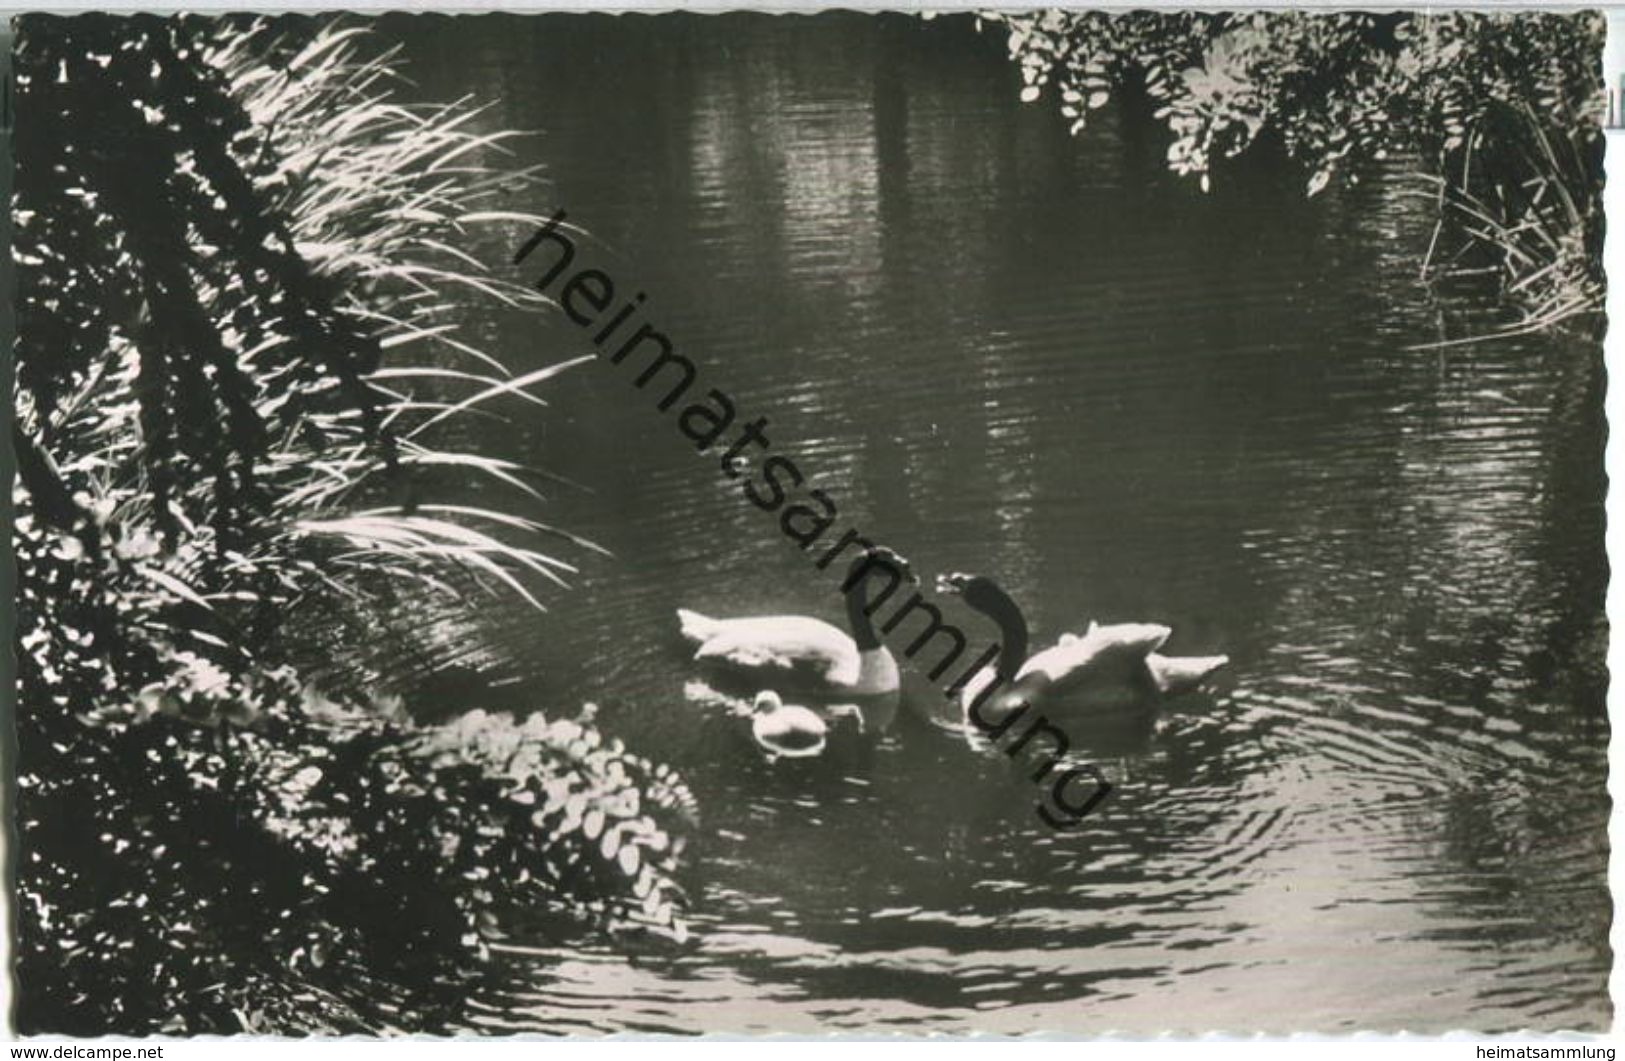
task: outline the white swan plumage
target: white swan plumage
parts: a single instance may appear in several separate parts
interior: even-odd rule
[[[1192,656],[1167,656],[1156,651],[1171,634],[1171,628],[1154,624],[1114,624],[1104,625],[1091,621],[1085,635],[1063,634],[1052,652],[1059,652],[1058,657],[1045,663],[1046,667],[1065,666],[1072,653],[1083,654],[1089,650],[1092,638],[1094,645],[1137,644],[1141,638],[1154,642],[1144,656],[1144,664],[1156,693],[1165,696],[1175,696],[1195,690],[1209,677],[1230,662],[1228,655]],[[1036,656],[1021,671],[1025,674],[1040,657]]]
[[[996,699],[1010,706],[1062,700],[1075,709],[1106,712],[1152,706],[1161,699],[1194,690],[1211,674],[1229,662],[1227,656],[1171,657],[1157,653],[1172,633],[1168,626],[1152,623],[1091,624],[1083,635],[1065,634],[1052,646],[1027,657],[1027,626],[1019,609],[998,584],[982,576],[955,574],[938,579],[941,592],[961,594],[971,607],[990,616],[1000,625],[1002,651],[996,666],[983,668],[963,685],[959,698],[967,725],[995,682],[1004,681],[1009,685]]]
[[[752,735],[758,745],[773,758],[798,758],[813,757],[822,753],[827,742],[828,726],[818,714],[803,706],[785,704],[777,692],[765,690],[757,694],[753,706]]]
[[[851,635],[824,620],[802,615],[774,615],[719,619],[685,608],[677,609],[680,633],[695,647],[694,660],[757,680],[765,684],[823,693],[871,696],[897,692],[901,676],[894,656],[880,641],[870,622],[868,596],[870,567],[890,567],[894,586],[900,579],[914,580],[907,561],[888,549],[869,548],[853,563],[845,585],[852,588],[845,594]]]

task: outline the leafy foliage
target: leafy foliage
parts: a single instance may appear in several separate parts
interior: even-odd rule
[[[1497,256],[1509,289],[1524,299],[1527,325],[1543,326],[1601,306],[1601,18],[1596,13],[1358,12],[1104,12],[1047,10],[983,15],[1006,28],[1011,56],[1021,67],[1026,101],[1053,90],[1075,134],[1085,130],[1089,116],[1127,85],[1145,94],[1169,132],[1168,165],[1177,174],[1195,176],[1206,191],[1226,161],[1267,140],[1304,166],[1308,195],[1319,193],[1340,173],[1353,182],[1368,167],[1401,158],[1422,160],[1448,215],[1478,247]]]
[[[570,363],[515,377],[455,332],[467,300],[535,301],[535,293],[496,279],[454,247],[467,225],[526,221],[495,202],[533,175],[492,165],[502,138],[470,133],[471,106],[415,108],[392,102],[388,59],[363,56],[364,36],[330,25],[185,19],[27,16],[19,27],[17,492],[22,862],[18,967],[22,1027],[75,1033],[342,1030],[434,1027],[438,1002],[407,995],[417,965],[454,984],[515,911],[543,911],[683,935],[677,857],[694,802],[677,777],[598,734],[590,721],[471,713],[431,728],[354,684],[329,701],[311,682],[303,628],[315,620],[331,637],[375,638],[402,625],[379,622],[408,590],[437,610],[465,610],[480,592],[518,592],[540,607],[535,580],[562,587],[573,565],[523,543],[545,535],[576,551],[591,544],[514,512],[432,502],[438,475],[481,476],[518,497],[537,497],[531,472],[505,460],[436,445],[458,418],[502,400],[538,403],[531,390]],[[434,347],[433,362],[399,362],[403,350]]]

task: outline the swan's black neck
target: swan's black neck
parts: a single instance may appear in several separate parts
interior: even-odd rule
[[[985,577],[979,590],[967,603],[994,621],[1000,628],[1001,652],[997,662],[997,674],[1006,679],[1013,679],[1026,661],[1029,645],[1029,631],[1023,614],[1012,598],[1001,588]]]
[[[882,643],[875,631],[868,612],[869,582],[867,575],[876,562],[866,555],[856,559],[849,571],[845,586],[850,587],[845,593],[848,623],[857,648],[862,652],[880,648]]]

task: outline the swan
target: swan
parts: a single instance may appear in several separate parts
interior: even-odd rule
[[[883,698],[866,698],[859,702],[820,702],[809,708],[829,725],[833,734],[839,735],[844,731],[877,738],[882,735],[891,722],[897,697]],[[755,709],[754,697],[731,690],[718,689],[702,678],[691,678],[685,681],[682,692],[685,702],[694,706],[745,718],[753,717]]]
[[[772,758],[797,758],[818,756],[824,749],[829,729],[821,716],[805,707],[784,704],[779,694],[770,690],[758,692],[753,704],[752,735],[759,746]]]
[[[875,696],[899,691],[901,674],[892,652],[881,643],[868,614],[869,566],[885,564],[912,583],[917,582],[907,561],[889,549],[871,546],[852,563],[845,584],[852,587],[845,595],[850,635],[828,622],[807,616],[785,615],[717,619],[680,607],[677,612],[682,637],[697,646],[693,660],[759,680],[763,685],[784,686],[817,693]]]
[[[1024,615],[1014,601],[989,579],[958,573],[938,577],[937,588],[939,593],[961,596],[969,606],[994,620],[1000,630],[999,654],[993,666],[983,667],[961,684],[957,683],[961,712],[961,724],[967,735],[974,737],[976,726],[992,725],[980,713],[981,703],[997,684],[1013,682],[1027,660],[1029,633]],[[1028,705],[1024,698],[1009,688],[999,699],[1003,717],[1010,720],[1025,712]]]
[[[1165,656],[1154,650],[1172,632],[1166,626],[1155,626],[1161,634],[1152,650],[1145,655],[1145,662],[1152,686],[1159,696],[1172,697],[1195,691],[1207,678],[1230,662],[1228,655],[1194,656]],[[1049,662],[1049,666],[1064,665],[1064,651],[1087,651],[1090,638],[1097,643],[1125,643],[1133,641],[1137,632],[1153,624],[1120,624],[1104,625],[1091,621],[1086,635],[1063,634],[1051,652],[1062,658]]]
[[[1152,623],[1090,624],[1085,635],[1064,634],[1056,644],[1027,658],[1028,630],[1019,606],[995,582],[983,576],[956,573],[938,578],[938,592],[961,595],[969,606],[993,619],[1001,628],[1001,653],[995,666],[982,669],[963,684],[959,699],[967,722],[988,723],[980,714],[980,703],[990,692],[990,686],[1002,680],[1009,685],[995,700],[1011,710],[1042,700],[1060,700],[1098,712],[1132,710],[1196,689],[1208,676],[1229,662],[1227,656],[1171,657],[1156,652],[1172,633],[1168,626]]]

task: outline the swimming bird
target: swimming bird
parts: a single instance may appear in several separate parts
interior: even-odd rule
[[[1029,644],[1029,631],[1024,615],[1012,599],[989,579],[960,573],[937,577],[937,592],[962,596],[968,605],[993,620],[1000,629],[1000,652],[993,666],[982,668],[961,686],[959,697],[963,724],[969,732],[973,716],[985,724],[990,723],[978,713],[982,702],[992,691],[991,685],[1013,683],[1026,662]],[[1023,710],[1027,704],[1007,688],[1002,699],[1006,712]]]
[[[1153,687],[1160,696],[1173,697],[1197,690],[1208,677],[1229,663],[1229,657],[1223,654],[1207,656],[1166,656],[1153,650],[1143,657]],[[1086,651],[1092,638],[1097,643],[1132,642],[1139,631],[1153,629],[1161,632],[1154,647],[1158,647],[1172,633],[1168,627],[1149,624],[1118,624],[1104,625],[1091,621],[1085,635],[1063,634],[1054,648],[1048,651],[1063,656],[1062,660],[1054,661],[1063,665],[1065,652]]]
[[[891,574],[888,596],[900,581],[918,582],[905,558],[886,548],[870,547],[852,563],[844,587],[850,636],[829,622],[807,616],[780,615],[719,619],[681,608],[677,610],[682,637],[697,646],[693,660],[772,686],[824,694],[870,696],[897,692],[901,676],[895,659],[876,634],[869,613],[870,575],[877,571]]]
[[[819,715],[805,707],[784,704],[779,694],[770,690],[765,690],[757,694],[753,705],[752,734],[758,745],[772,758],[797,758],[817,756],[824,750],[829,728]]]
[[[821,701],[809,708],[827,723],[836,735],[844,730],[859,736],[867,735],[880,736],[890,721],[897,697],[883,698],[866,698],[859,702],[833,702]],[[716,688],[702,678],[689,678],[683,685],[683,699],[690,705],[741,717],[753,717],[755,709],[754,697]]]
[[[968,722],[973,714],[986,724],[980,703],[993,683],[1002,680],[1007,686],[995,696],[995,703],[1010,706],[1057,701],[1073,709],[1107,714],[1153,706],[1160,700],[1195,690],[1203,680],[1228,663],[1227,656],[1171,657],[1156,652],[1172,633],[1166,625],[1148,623],[1100,624],[1091,622],[1085,635],[1064,634],[1055,645],[1026,658],[1029,631],[1020,609],[1003,589],[987,577],[955,573],[938,579],[939,592],[960,594],[969,606],[992,618],[1000,627],[1002,651],[995,667],[984,668],[965,683],[959,697]]]

